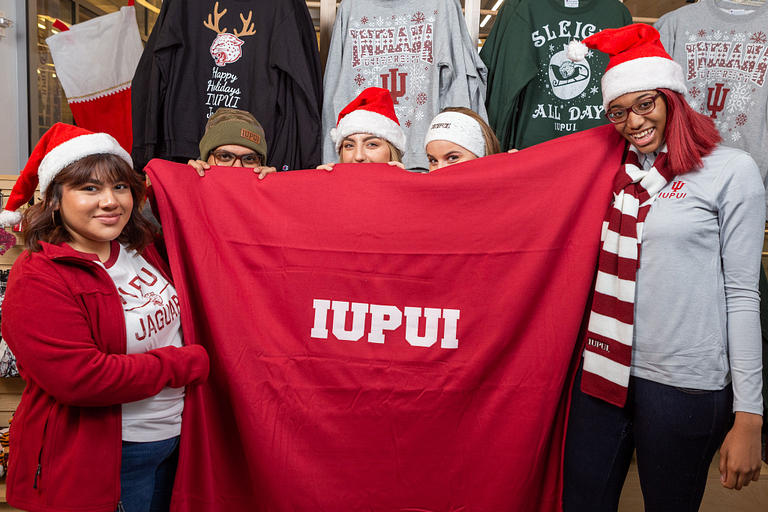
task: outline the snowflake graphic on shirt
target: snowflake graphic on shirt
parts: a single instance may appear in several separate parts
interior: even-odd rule
[[[706,30],[701,28],[683,41],[686,61],[683,68],[688,90],[687,100],[695,110],[711,118],[725,139],[740,143],[735,145],[740,148],[744,142],[748,110],[753,105],[755,97],[760,97],[763,93],[756,92],[758,88],[762,89],[768,80],[768,37],[765,31],[750,32],[743,30]]]
[[[375,17],[368,15],[355,17],[348,34],[353,42],[353,50],[350,55],[352,67],[356,69],[358,73],[349,76],[358,94],[365,87],[377,86],[390,90],[397,116],[402,126],[407,129],[413,126],[413,121],[421,119],[425,114],[417,112],[417,107],[425,105],[428,100],[426,92],[430,84],[429,73],[435,65],[433,51],[434,18],[414,9],[414,11]],[[371,27],[387,27],[381,29]]]
[[[728,100],[727,112],[732,114],[735,113],[737,114],[742,112],[746,109],[751,97],[752,87],[748,84],[740,83],[731,88]]]

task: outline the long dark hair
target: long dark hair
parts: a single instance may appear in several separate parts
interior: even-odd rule
[[[665,97],[667,108],[667,115],[665,132],[664,136],[667,144],[668,161],[672,172],[676,175],[701,168],[703,164],[702,158],[710,154],[721,140],[721,137],[711,118],[694,111],[681,94],[667,89],[657,89]]]
[[[72,241],[71,235],[64,226],[57,210],[60,206],[64,186],[75,187],[85,184],[95,177],[106,183],[125,182],[129,187],[133,200],[133,206],[129,220],[116,240],[131,250],[135,250],[140,253],[154,240],[156,233],[154,226],[142,216],[139,208],[145,196],[146,188],[142,179],[122,158],[109,154],[95,154],[83,158],[66,167],[56,175],[46,190],[43,199],[26,210],[23,215],[24,228],[22,232],[22,237],[25,248],[31,252],[41,251],[40,242],[59,244]]]

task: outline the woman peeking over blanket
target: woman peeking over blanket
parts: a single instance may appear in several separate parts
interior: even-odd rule
[[[565,448],[563,507],[566,512],[617,511],[622,488],[634,450],[646,511],[693,511],[699,509],[714,453],[720,447],[719,469],[723,487],[739,489],[760,475],[760,432],[762,421],[761,336],[759,318],[758,276],[764,232],[764,191],[757,165],[746,152],[718,145],[720,137],[711,119],[693,111],[685,100],[683,69],[666,54],[653,27],[638,24],[597,33],[568,49],[571,59],[582,58],[589,47],[610,54],[610,62],[602,81],[603,102],[609,119],[630,144],[626,160],[614,182],[614,203],[607,215],[585,348],[573,391]]]
[[[267,145],[262,126],[249,112],[232,108],[220,107],[207,121],[204,135],[199,144],[200,156],[198,160],[189,160],[188,164],[195,168],[201,178],[212,165],[227,167],[243,167],[252,168],[261,180],[268,174],[276,172],[276,168],[266,166],[267,150]]]
[[[430,126],[425,136],[425,148],[429,162],[429,172],[449,166],[500,152],[500,145],[492,129],[476,112],[464,107],[449,107],[444,109],[431,121]]]
[[[339,155],[339,163],[385,163],[405,169],[402,160],[406,139],[397,118],[391,96],[387,89],[371,87],[364,90],[340,112],[336,126],[330,134]],[[326,163],[316,168],[331,171],[335,163]]]
[[[133,168],[131,158],[111,136],[57,123],[41,138],[13,190],[0,220],[6,226],[22,220],[15,210],[31,198],[39,181],[42,200],[25,211],[23,238],[26,249],[12,267],[3,306],[2,334],[18,360],[19,371],[26,385],[11,428],[7,499],[12,506],[26,510],[85,510],[103,512],[168,509],[176,468],[186,385],[203,383],[209,372],[208,356],[201,346],[183,346],[179,302],[166,265],[153,244],[155,232],[137,210],[146,188]]]

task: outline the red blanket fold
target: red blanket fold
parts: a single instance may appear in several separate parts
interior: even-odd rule
[[[155,160],[146,168],[152,180],[182,308],[185,342],[205,345],[213,361],[209,382],[188,392],[183,422],[182,451],[173,504],[173,511],[352,511],[357,510],[474,511],[560,511],[561,463],[568,370],[595,270],[602,219],[610,202],[613,175],[620,166],[624,143],[611,125],[555,140],[514,154],[494,155],[422,176],[379,164],[338,165],[333,171],[311,170],[274,174],[260,182],[249,169],[213,168],[200,179],[191,167]]]

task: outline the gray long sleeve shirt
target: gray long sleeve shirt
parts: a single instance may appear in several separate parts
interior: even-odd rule
[[[765,218],[764,189],[758,167],[748,154],[740,150],[720,146],[704,160],[704,168],[675,177],[659,193],[645,221],[636,286],[635,321],[631,375],[671,386],[709,390],[721,389],[733,381],[734,410],[762,414],[762,372],[758,282]]]
[[[712,118],[723,137],[723,144],[748,151],[758,165],[764,183],[768,188],[768,4],[757,7],[723,1],[703,0],[695,4],[686,5],[660,18],[654,26],[658,29],[665,49],[683,68],[688,91],[687,100],[695,110]]]

